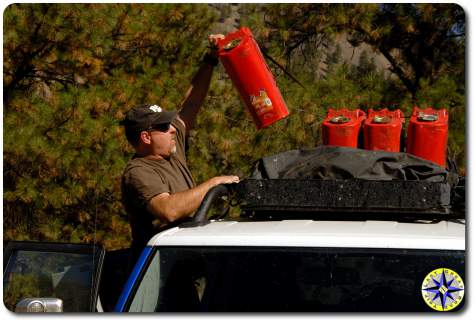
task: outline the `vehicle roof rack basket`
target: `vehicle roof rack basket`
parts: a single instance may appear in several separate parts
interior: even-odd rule
[[[255,180],[242,180],[236,187],[237,197],[241,202],[241,209],[266,210],[289,210],[331,212],[387,212],[433,214],[448,214],[450,210],[450,185],[446,183],[438,183],[423,181],[401,181],[397,180],[385,181],[363,180],[354,179],[350,180],[301,180],[289,179]]]
[[[394,180],[384,181],[355,179],[345,180],[321,180],[315,179],[307,180],[285,179],[246,179],[237,184],[219,185],[209,190],[192,220],[179,226],[182,227],[194,227],[209,224],[207,213],[214,201],[220,198],[228,198],[237,201],[241,209],[241,216],[246,217],[257,217],[261,214],[268,217],[293,219],[310,218],[329,218],[333,220],[351,219],[356,220],[367,219],[388,220],[409,218],[413,219],[448,219],[457,217],[451,210],[451,188],[448,183],[421,181],[412,181]]]

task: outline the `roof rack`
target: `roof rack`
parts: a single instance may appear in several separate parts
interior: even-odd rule
[[[289,210],[337,212],[347,211],[354,212],[398,212],[445,214],[449,214],[450,198],[450,186],[446,183],[437,183],[421,181],[376,181],[354,179],[350,180],[309,180],[275,179],[273,180],[244,180],[237,187],[237,195],[240,200],[242,209],[267,210]]]
[[[183,227],[198,226],[208,224],[207,213],[214,201],[223,197],[231,198],[237,201],[244,215],[269,214],[285,214],[287,219],[304,216],[315,218],[314,214],[325,214],[334,220],[341,220],[345,218],[361,218],[365,216],[385,220],[399,216],[403,217],[409,215],[418,218],[442,218],[451,217],[451,186],[447,183],[442,183],[422,181],[380,181],[353,179],[349,180],[308,180],[286,179],[247,179],[236,184],[216,186],[208,192],[191,222],[184,223]]]

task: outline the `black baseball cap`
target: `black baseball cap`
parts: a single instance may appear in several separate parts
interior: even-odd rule
[[[178,111],[175,110],[167,111],[157,105],[141,105],[131,109],[131,110],[127,112],[125,119],[119,123],[127,129],[137,131],[147,130],[155,125],[170,123],[177,117]]]

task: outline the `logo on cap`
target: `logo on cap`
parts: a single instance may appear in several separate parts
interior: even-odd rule
[[[152,111],[157,113],[162,112],[162,108],[160,106],[156,105],[153,105],[149,107],[150,111],[151,109]]]

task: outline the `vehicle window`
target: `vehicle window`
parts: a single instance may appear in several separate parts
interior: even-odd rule
[[[93,279],[93,258],[92,254],[81,254],[41,251],[35,251],[15,250],[12,255],[5,270],[3,283],[4,291],[4,303],[8,309],[14,311],[16,305],[21,299],[29,297],[53,297],[63,299],[63,311],[68,312],[79,312],[90,311]]]
[[[463,279],[465,274],[465,256],[463,251],[356,249],[329,248],[325,249],[307,248],[217,247],[161,247],[157,253],[155,260],[146,275],[157,274],[159,278],[143,280],[149,293],[156,303],[142,306],[147,311],[171,311],[175,312],[190,311],[253,312],[300,311],[388,311],[403,312],[431,310],[424,302],[421,292],[422,282],[429,272],[440,267],[445,267],[455,270]],[[141,284],[136,295],[142,297],[147,292],[140,292]],[[463,302],[458,308],[463,307]]]

